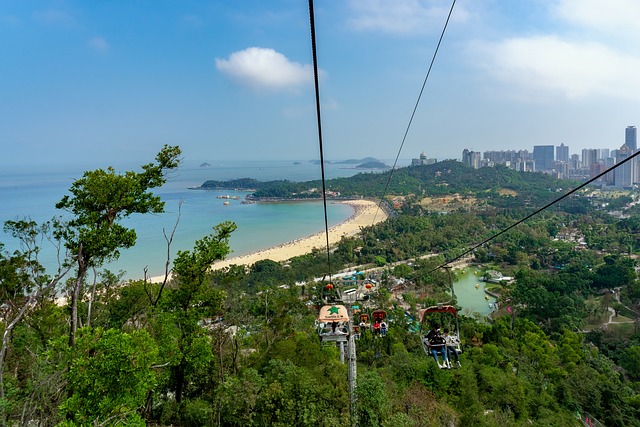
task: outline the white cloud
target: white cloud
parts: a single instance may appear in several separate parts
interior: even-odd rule
[[[636,99],[640,98],[640,74],[636,72],[640,67],[640,58],[617,53],[600,44],[594,43],[580,43],[565,41],[555,36],[539,36],[537,37],[508,39],[496,44],[477,44],[474,48],[479,57],[485,59],[484,66],[497,78],[535,92],[541,90],[551,93],[559,93],[571,99],[597,95]]]
[[[592,29],[620,35],[626,35],[637,39],[640,34],[637,29],[638,27],[638,18],[640,15],[640,3],[636,0],[615,0],[615,2],[605,2],[601,0],[561,0],[550,9],[559,19],[583,28]]]
[[[431,33],[440,32],[450,9],[451,5],[450,1],[436,0],[349,0],[348,5],[356,15],[348,21],[349,25],[356,30],[380,31],[395,34]],[[462,7],[456,6],[452,15],[452,19],[458,21],[466,21],[468,13]]]
[[[570,99],[593,97],[602,97],[640,100],[640,54],[633,40],[640,41],[640,32],[636,28],[635,18],[640,15],[640,3],[635,0],[616,0],[616,6],[600,0],[559,0],[549,4],[548,15],[556,20],[556,30],[548,30],[542,34],[526,36],[509,36],[495,42],[484,41],[470,43],[470,50],[477,64],[485,68],[491,77],[510,84],[523,95],[536,98],[558,95]]]
[[[228,59],[215,59],[217,69],[239,83],[258,89],[281,90],[291,90],[309,84],[313,81],[313,70],[311,65],[305,65],[291,61],[282,54],[272,49],[256,47],[251,47],[244,50],[232,53]]]
[[[110,49],[110,45],[109,44],[104,38],[100,37],[94,37],[88,41],[88,46],[92,49],[98,52],[102,53],[106,53]]]

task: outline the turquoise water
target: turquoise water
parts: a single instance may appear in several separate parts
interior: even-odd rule
[[[496,299],[490,296],[486,300],[485,296],[488,295],[484,292],[486,283],[479,280],[480,276],[480,272],[475,268],[467,268],[465,273],[457,271],[457,279],[454,283],[454,290],[458,303],[462,308],[462,314],[471,316],[474,312],[484,316],[488,315],[492,310],[490,304],[495,303]]]
[[[246,193],[230,191],[208,191],[188,189],[209,180],[225,180],[250,177],[265,181],[284,179],[299,181],[321,179],[320,166],[308,161],[294,166],[292,161],[209,162],[212,167],[202,168],[199,164],[184,165],[172,174],[165,185],[155,191],[165,202],[165,213],[157,215],[137,215],[127,219],[126,224],[136,229],[138,237],[136,247],[122,251],[119,261],[108,266],[114,272],[125,270],[127,278],[138,278],[143,276],[143,268],[147,266],[150,276],[163,274],[167,248],[163,230],[169,235],[173,229],[180,210],[180,219],[171,248],[173,256],[179,250],[191,250],[195,241],[210,233],[215,225],[228,220],[235,222],[238,227],[231,237],[232,256],[241,255],[280,244],[324,230],[323,202],[267,203],[241,204],[239,200],[230,200],[228,205],[222,204],[227,199],[217,199],[221,195],[238,196],[243,200]],[[0,171],[0,222],[28,217],[39,223],[65,213],[55,209],[55,205],[66,193],[74,180],[81,177],[83,169],[55,171]],[[342,222],[354,212],[347,205],[327,203],[329,226]],[[360,172],[345,165],[326,165],[325,175],[328,178],[352,176]],[[55,252],[45,243],[41,261],[49,268],[55,267]],[[8,234],[0,233],[0,240],[10,252],[17,248],[17,243]],[[136,166],[130,170],[139,170]]]

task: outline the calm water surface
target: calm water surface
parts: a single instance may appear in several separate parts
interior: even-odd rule
[[[495,303],[496,299],[484,293],[486,283],[479,280],[480,276],[480,270],[470,267],[465,269],[466,273],[458,272],[457,279],[454,283],[454,290],[459,304],[462,308],[462,314],[467,315],[471,315],[474,313],[478,313],[484,316],[488,315],[492,310],[490,304]],[[488,300],[484,297],[488,296]]]
[[[235,222],[238,228],[232,235],[230,245],[235,256],[267,248],[324,230],[323,202],[285,203],[272,204],[262,203],[243,205],[240,200],[230,200],[227,206],[217,196],[226,195],[244,198],[247,193],[230,191],[206,191],[189,189],[208,180],[229,180],[239,178],[253,178],[264,181],[285,179],[295,181],[318,180],[321,176],[320,166],[314,162],[302,161],[297,165],[292,161],[209,161],[211,167],[200,167],[200,163],[186,163],[171,174],[169,181],[155,192],[165,203],[165,213],[157,215],[134,215],[125,221],[125,225],[135,228],[138,238],[135,248],[122,251],[120,260],[107,266],[112,271],[126,270],[126,278],[141,278],[145,266],[152,276],[163,274],[167,248],[164,233],[170,234],[180,214],[180,218],[171,248],[172,257],[179,250],[191,250],[196,240],[210,233],[215,225],[227,220]],[[67,192],[73,181],[83,176],[82,168],[45,171],[31,171],[26,168],[0,172],[0,221],[29,218],[41,223],[65,212],[55,210],[55,205]],[[352,208],[346,205],[329,203],[327,214],[330,226],[340,223],[353,214]],[[329,164],[325,166],[326,179],[352,176],[363,171],[353,169],[351,165]],[[49,268],[55,266],[55,253],[46,243],[41,260]],[[10,252],[19,246],[8,234],[0,232],[0,241]],[[121,170],[140,170],[138,165]]]

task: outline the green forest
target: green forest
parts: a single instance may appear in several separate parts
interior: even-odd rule
[[[136,231],[123,225],[128,215],[162,213],[165,204],[153,193],[180,164],[181,150],[167,145],[138,172],[117,173],[111,168],[87,171],[55,206],[69,215],[39,224],[27,219],[4,222],[4,231],[22,242],[21,251],[0,251],[0,282],[2,345],[0,349],[0,424],[7,426],[455,426],[582,426],[595,421],[607,426],[640,426],[640,285],[636,270],[640,244],[640,212],[634,203],[639,194],[589,186],[503,233],[500,232],[581,184],[538,173],[518,172],[503,167],[472,169],[453,161],[327,181],[327,188],[346,197],[365,197],[386,204],[392,215],[383,223],[364,228],[358,236],[345,238],[329,252],[318,250],[282,263],[266,260],[212,271],[211,265],[229,254],[229,239],[237,225],[226,220],[168,263],[165,281],[127,280],[101,267],[136,242]],[[422,349],[417,311],[449,299],[451,283],[445,266],[481,243],[465,257],[489,276],[494,269],[515,280],[493,285],[501,307],[489,318],[471,314],[458,318],[462,350],[459,368],[441,369]],[[363,271],[353,279],[361,285],[374,270],[379,283],[361,306],[385,309],[390,327],[384,338],[365,329],[356,342],[357,374],[354,400],[350,395],[347,364],[341,363],[338,347],[321,343],[315,326],[319,308],[327,302],[337,302],[345,286],[329,278],[346,269]],[[203,187],[254,188],[256,197],[292,197],[322,183],[321,182],[208,182]],[[45,243],[56,248],[61,262],[57,271],[45,271],[38,259]]]

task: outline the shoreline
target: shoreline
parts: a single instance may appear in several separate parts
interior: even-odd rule
[[[325,232],[321,231],[308,236],[304,237],[275,246],[238,256],[229,257],[216,262],[211,267],[213,271],[233,265],[251,265],[258,261],[268,259],[276,262],[280,262],[309,253],[315,248],[326,248],[326,240]],[[334,226],[329,229],[329,244],[334,245],[340,241],[342,237],[349,237],[357,234],[362,227],[366,227],[384,221],[388,218],[388,214],[373,201],[361,199],[357,200],[334,201],[331,203],[342,203],[354,207],[354,213],[344,221]],[[164,281],[164,276],[156,276],[148,279],[155,283]]]
[[[324,231],[262,250],[239,256],[229,258],[217,262],[212,265],[213,270],[224,268],[234,264],[239,265],[251,265],[258,261],[266,259],[279,262],[310,253],[313,249],[326,247],[326,236]],[[378,203],[368,200],[333,201],[354,207],[354,213],[344,221],[334,226],[329,229],[329,245],[334,245],[340,241],[342,237],[349,237],[357,234],[362,227],[370,226],[376,223],[386,220],[388,215],[382,208],[378,209]]]

